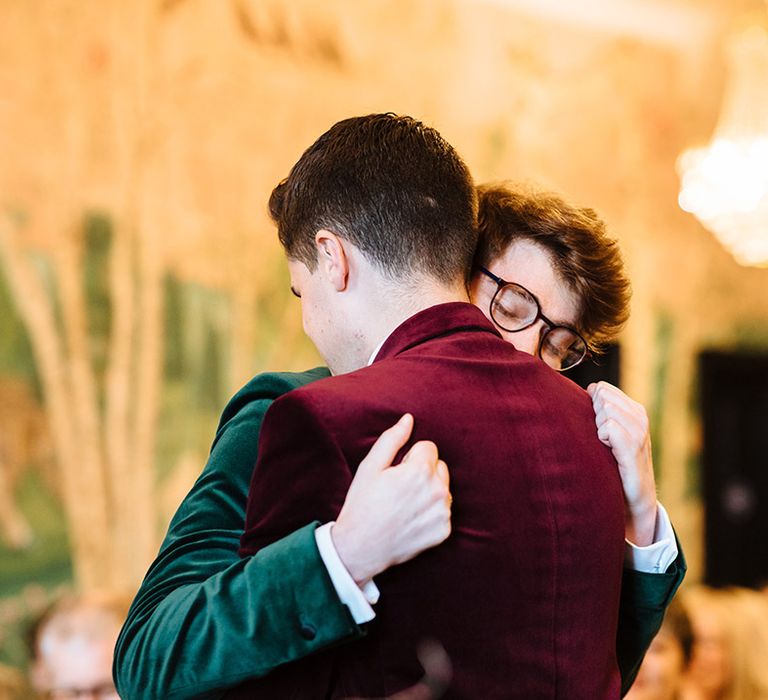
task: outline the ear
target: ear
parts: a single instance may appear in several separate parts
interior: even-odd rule
[[[349,261],[343,240],[334,233],[324,229],[320,229],[315,236],[318,259],[318,264],[335,289],[340,292],[347,288],[349,275]]]

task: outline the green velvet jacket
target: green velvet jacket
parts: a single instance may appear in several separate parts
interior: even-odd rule
[[[247,495],[263,417],[272,401],[286,392],[329,375],[324,367],[301,373],[270,373],[258,375],[237,393],[225,408],[204,470],[172,520],[160,550],[134,600],[114,651],[114,677],[122,700],[219,698],[225,689],[328,646],[353,640],[365,634],[338,598],[317,549],[313,532],[319,523],[306,526],[246,559],[239,559],[237,552],[244,524]],[[647,647],[660,626],[666,607],[683,578],[685,566],[682,554],[664,575],[625,570],[621,600],[617,649],[624,693],[631,684]]]

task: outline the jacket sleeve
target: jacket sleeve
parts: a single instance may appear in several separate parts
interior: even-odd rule
[[[309,522],[253,556],[241,560],[236,553],[243,528],[247,490],[257,452],[256,447],[261,421],[272,399],[261,398],[241,406],[220,431],[204,471],[176,513],[158,555],[147,574],[132,605],[115,650],[114,673],[118,691],[124,700],[155,698],[220,698],[226,688],[268,673],[277,666],[299,658],[338,641],[363,635],[344,605],[339,601],[316,547],[314,533],[317,522]]]
[[[625,568],[623,575],[617,635],[617,658],[621,676],[621,693],[623,698],[633,684],[644,656],[653,639],[661,627],[666,610],[685,576],[687,568],[681,545],[677,540],[678,556],[665,573],[647,573]]]

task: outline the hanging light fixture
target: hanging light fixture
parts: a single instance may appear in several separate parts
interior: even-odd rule
[[[685,151],[677,161],[681,179],[679,203],[682,209],[695,215],[719,240],[741,265],[768,266],[768,33],[764,26],[753,25],[733,35],[728,44],[728,81],[720,116],[712,141],[705,147]]]

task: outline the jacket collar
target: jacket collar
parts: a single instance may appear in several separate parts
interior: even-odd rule
[[[464,331],[486,332],[501,337],[493,325],[477,307],[467,302],[450,302],[429,307],[411,316],[398,326],[384,342],[375,357],[374,362],[395,356],[410,348],[438,337]]]

